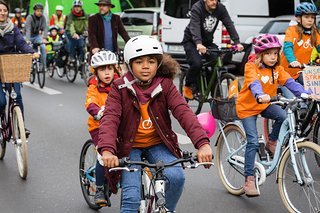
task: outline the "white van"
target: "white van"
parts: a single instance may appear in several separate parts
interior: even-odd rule
[[[241,42],[244,43],[249,36],[256,35],[269,20],[274,17],[287,14],[294,14],[294,9],[299,2],[299,0],[253,0],[220,0],[226,7],[232,20],[233,20]],[[184,35],[184,31],[189,22],[191,6],[199,0],[161,0],[161,6],[160,16],[162,24],[162,43],[164,51],[170,54],[175,58],[180,59],[185,59],[185,54],[184,49],[181,43]],[[244,44],[246,51],[235,55],[229,61],[238,65],[240,73],[243,73],[244,64],[251,50],[250,44]],[[229,42],[230,40],[225,29],[220,22],[214,35],[214,41],[217,45],[224,46],[224,42]]]

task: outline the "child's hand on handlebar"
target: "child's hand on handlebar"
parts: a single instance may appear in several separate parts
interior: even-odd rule
[[[244,49],[243,45],[239,43],[238,45],[237,43],[237,51],[239,51],[239,52],[243,50],[244,50]]]
[[[199,163],[206,162],[212,162],[212,157],[213,155],[212,150],[209,144],[204,144],[206,145],[201,146],[198,151],[197,158],[198,156],[198,161]],[[204,167],[208,169],[209,169],[211,165],[205,165]]]
[[[301,68],[302,67],[301,63],[297,61],[294,61],[289,64],[289,65],[294,68],[298,68],[297,67]]]
[[[37,53],[33,53],[32,57],[33,59],[37,59],[41,56]]]
[[[110,152],[108,151],[104,151],[102,154],[102,159],[104,163],[104,166],[108,168],[111,168],[119,166],[119,161],[118,157],[114,155]]]
[[[264,94],[264,95],[257,96],[259,97],[257,98],[259,103],[269,103],[270,101],[270,96],[268,94]]]

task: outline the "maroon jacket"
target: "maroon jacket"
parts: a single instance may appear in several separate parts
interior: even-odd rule
[[[104,46],[104,26],[103,19],[99,13],[89,17],[88,22],[88,37],[89,43],[91,50],[94,48],[98,48],[102,49]],[[127,33],[120,18],[120,16],[113,14],[112,13],[111,24],[111,25],[113,33],[112,38],[115,53],[118,50],[117,37],[119,33],[126,43],[130,38]]]
[[[100,122],[99,134],[98,151],[101,153],[106,150],[116,155],[120,158],[129,155],[139,124],[141,116],[139,109],[139,104],[133,87],[129,82],[134,79],[129,71],[124,77],[114,82],[106,103],[106,108],[103,116]],[[151,98],[148,109],[149,115],[159,135],[163,142],[176,157],[181,157],[181,151],[178,144],[177,136],[172,129],[169,110],[178,121],[189,137],[197,149],[205,144],[209,144],[209,139],[199,123],[196,116],[189,107],[184,99],[178,91],[171,78],[173,74],[169,72],[158,72],[156,76],[165,77],[159,85],[155,88],[151,94]]]

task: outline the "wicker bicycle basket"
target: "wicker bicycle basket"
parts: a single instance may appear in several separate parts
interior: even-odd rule
[[[212,115],[217,119],[227,122],[236,121],[234,120],[239,120],[239,119],[236,112],[236,99],[234,98],[230,98],[232,99],[212,99],[211,101],[211,105]]]
[[[1,82],[4,83],[29,82],[30,78],[30,71],[32,63],[32,54],[11,54],[7,55],[0,55],[0,74]]]

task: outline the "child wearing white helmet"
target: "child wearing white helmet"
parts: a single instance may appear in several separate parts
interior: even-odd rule
[[[178,143],[177,136],[172,129],[169,109],[172,114],[179,122],[190,138],[198,152],[198,158],[200,162],[208,162],[212,161],[212,151],[209,145],[209,139],[199,123],[196,116],[188,106],[185,100],[178,91],[173,82],[174,75],[180,71],[179,64],[168,55],[164,55],[160,44],[154,37],[142,35],[130,39],[127,43],[124,49],[124,58],[129,70],[123,77],[114,82],[107,101],[104,114],[100,122],[99,133],[98,151],[101,153],[104,164],[107,168],[118,167],[118,158],[127,157],[134,161],[141,161],[143,156],[151,163],[158,161],[162,161],[167,163],[181,157],[181,150]],[[122,199],[120,212],[138,212],[140,204],[141,177],[139,172],[122,172],[121,176]],[[164,174],[166,178],[166,207],[170,212],[174,211],[182,193],[185,179],[183,170],[181,166],[176,166],[164,170]],[[113,179],[110,183],[111,189],[114,189],[118,179]]]
[[[102,50],[93,55],[91,59],[91,65],[94,69],[95,79],[97,79],[93,81],[89,81],[85,106],[87,111],[90,115],[88,119],[88,129],[94,143],[97,147],[98,141],[99,125],[99,121],[102,115],[104,110],[104,106],[111,88],[111,84],[113,80],[118,78],[118,72],[116,68],[117,58],[115,54],[109,51]],[[97,159],[102,162],[97,161],[96,166],[96,188],[95,203],[100,206],[105,206],[108,204],[104,193],[104,185],[105,181],[104,176],[105,172],[104,170],[103,163],[99,154]]]

